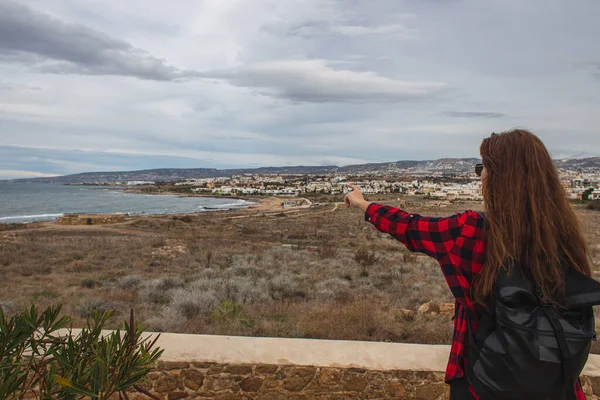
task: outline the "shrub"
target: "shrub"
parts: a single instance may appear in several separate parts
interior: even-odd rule
[[[269,283],[269,293],[272,299],[280,300],[288,298],[293,297],[296,292],[298,292],[298,282],[295,276],[288,273],[283,273],[274,277],[273,277]]]
[[[4,314],[5,315],[12,315],[14,312],[14,308],[12,304],[7,302],[3,302],[5,303],[0,303],[0,309]]]
[[[403,262],[406,263],[410,263],[408,264],[415,263],[417,260],[417,255],[409,252],[404,252],[403,255]]]
[[[337,247],[332,242],[328,241],[327,241],[317,248],[317,252],[321,259],[334,258],[337,254]]]
[[[586,209],[596,211],[600,211],[600,200],[592,200],[586,207]]]
[[[257,227],[249,223],[246,223],[239,228],[239,232],[243,235],[248,235],[250,236],[255,235],[261,233],[260,229]]]
[[[95,280],[91,279],[85,279],[81,282],[81,286],[85,288],[92,289],[96,287],[97,283]]]
[[[317,291],[317,298],[320,300],[328,300],[332,299],[341,300],[346,300],[351,297],[348,291],[350,285],[348,281],[337,278],[333,278],[317,283],[316,287]]]
[[[173,294],[172,306],[187,318],[191,318],[200,314],[204,314],[212,312],[215,307],[218,303],[218,298],[211,292],[203,292],[191,291],[184,289],[177,289]]]
[[[166,240],[162,237],[156,237],[151,240],[151,245],[153,248],[157,248],[164,247],[166,244]]]
[[[365,248],[360,248],[355,252],[354,256],[354,260],[360,265],[364,267],[368,267],[373,265],[377,263],[379,259],[374,252],[370,251]]]
[[[316,295],[316,299],[320,300],[321,301],[327,301],[335,299],[335,294],[332,290],[328,289],[325,289],[317,291]]]
[[[249,277],[258,275],[258,271],[256,267],[248,265],[243,265],[239,266],[235,266],[229,269],[235,277],[236,276]]]
[[[170,290],[182,287],[186,284],[183,279],[178,277],[164,277],[162,278],[158,278],[146,283],[140,291],[140,295],[143,299],[153,303],[164,304],[169,303],[171,299]]]
[[[209,268],[205,268],[200,271],[199,270],[198,276],[202,279],[213,279],[217,277],[217,271],[213,269]]]
[[[381,290],[392,285],[394,280],[391,272],[377,272],[371,276],[371,280],[373,284],[374,287],[380,290]]]
[[[83,298],[79,303],[77,307],[77,311],[80,316],[84,318],[90,317],[98,312],[113,312],[119,310],[121,304],[117,302],[113,302],[107,301],[103,299],[97,298]]]
[[[136,287],[139,285],[141,281],[141,277],[138,275],[128,275],[119,279],[118,284],[117,282],[118,287],[119,287],[123,289],[131,289]]]
[[[189,215],[185,215],[181,216],[173,216],[172,219],[176,221],[180,221],[185,223],[189,223],[193,222],[193,218]]]
[[[213,254],[212,250],[208,250],[206,253],[206,265],[205,263],[206,268],[210,268],[212,259],[213,259]]]
[[[188,290],[201,293],[206,292],[212,292],[220,300],[231,299],[240,303],[252,303],[259,300],[269,299],[269,287],[264,279],[254,280],[242,277],[233,277],[231,278],[205,278],[194,281],[188,286]]]
[[[119,398],[129,398],[124,393],[132,387],[142,392],[147,392],[134,385],[145,377],[162,354],[162,350],[153,349],[155,341],[152,337],[142,338],[143,331],[135,324],[133,310],[123,330],[104,335],[102,331],[111,316],[111,312],[95,313],[89,317],[85,326],[77,336],[69,331],[70,339],[63,339],[58,334],[59,329],[67,328],[71,323],[70,317],[59,318],[61,307],[50,307],[41,313],[34,306],[8,320],[0,308],[0,398],[15,399],[29,398],[33,394],[40,399],[74,399],[80,397],[89,397],[101,400],[112,398],[118,393]]]
[[[145,325],[148,330],[156,332],[173,332],[177,331],[182,327],[186,320],[185,316],[174,307],[170,306],[165,306],[153,317],[150,318],[145,321]]]
[[[328,289],[333,291],[336,292],[347,289],[349,285],[348,281],[336,278],[333,278],[317,283],[316,288],[320,290],[324,289]]]
[[[215,320],[220,320],[235,319],[239,317],[242,312],[242,306],[234,301],[229,299],[226,299],[221,301],[217,309],[213,312],[212,317]]]

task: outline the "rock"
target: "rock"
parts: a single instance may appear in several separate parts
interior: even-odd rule
[[[207,375],[213,375],[220,374],[223,369],[223,366],[217,365],[212,365],[207,372]]]
[[[160,361],[158,364],[158,369],[167,371],[170,370],[177,370],[189,368],[190,364],[189,362],[166,362]]]
[[[256,398],[256,400],[288,400],[288,396],[287,398],[286,395],[279,393],[260,393]]]
[[[592,377],[588,378],[590,379],[593,392],[596,395],[600,395],[600,377]]]
[[[260,365],[256,366],[255,370],[257,374],[274,374],[278,371],[278,366],[276,365]]]
[[[443,396],[447,388],[445,383],[434,383],[436,384],[430,383],[432,384],[426,384],[422,386],[418,386],[416,389],[416,396],[417,400],[436,400]]]
[[[222,376],[214,375],[205,377],[204,386],[206,390],[213,391],[224,391],[226,390],[233,391],[240,387],[236,381],[235,376],[227,375],[220,375]]]
[[[322,368],[320,376],[320,382],[324,385],[335,385],[341,383],[342,377],[342,372],[340,369],[328,368]]]
[[[267,379],[264,385],[264,388],[268,389],[272,389],[280,385],[278,380]]]
[[[344,390],[348,391],[363,392],[368,384],[367,380],[364,376],[354,375],[355,374],[345,377]]]
[[[240,383],[240,387],[243,391],[248,392],[258,392],[262,386],[264,380],[260,378],[246,378]]]
[[[151,380],[155,380],[161,377],[163,373],[154,371],[147,374],[146,377]]]
[[[168,395],[168,400],[179,400],[188,397],[188,395],[186,392],[180,391],[176,391],[178,392],[169,392]]]
[[[431,301],[421,305],[418,309],[418,313],[421,314],[430,314],[434,312],[439,312],[439,305],[432,301]]]
[[[295,392],[301,391],[303,389],[311,382],[313,378],[316,373],[316,369],[313,367],[293,367],[286,370],[285,373],[286,377],[283,382],[283,387],[287,390]]]
[[[439,306],[439,312],[440,314],[444,314],[453,315],[455,312],[455,307],[454,303],[441,303]]]
[[[173,391],[179,387],[179,382],[176,376],[168,374],[169,375],[164,375],[159,378],[156,383],[154,390],[159,393],[165,393]]]
[[[252,366],[236,365],[229,365],[224,368],[222,372],[225,373],[237,375],[248,375],[252,374]]]
[[[193,362],[192,364],[195,368],[202,369],[208,369],[212,367],[217,365],[217,363],[211,362]]]
[[[215,400],[244,400],[248,398],[238,393],[221,393],[223,394],[218,394],[215,396]]]
[[[400,310],[399,311],[399,315],[402,320],[407,321],[414,321],[416,317],[416,313],[414,310],[402,309]]]
[[[204,379],[204,375],[200,371],[188,369],[183,372],[184,385],[189,388],[193,390],[198,390],[203,385]]]
[[[385,385],[385,391],[389,397],[390,398],[396,399],[400,399],[405,398],[406,390],[404,384],[398,381],[388,381]]]

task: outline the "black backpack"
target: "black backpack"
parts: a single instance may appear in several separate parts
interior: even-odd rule
[[[596,339],[594,314],[592,306],[600,304],[600,283],[570,268],[566,270],[566,295],[563,307],[556,307],[542,300],[540,291],[532,288],[519,269],[514,267],[499,274],[486,311],[481,314],[478,328],[473,336],[470,321],[467,321],[469,340],[466,377],[481,400],[555,400],[576,399],[573,388],[587,361],[592,341]],[[469,319],[474,318],[470,310]]]

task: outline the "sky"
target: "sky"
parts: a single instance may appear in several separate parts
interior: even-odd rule
[[[600,155],[600,2],[596,0],[173,0],[0,0],[0,179],[49,176],[94,171],[131,170],[153,168],[230,168],[295,165],[337,165],[450,157],[477,157],[480,141],[491,133],[524,126],[539,135],[556,158]]]

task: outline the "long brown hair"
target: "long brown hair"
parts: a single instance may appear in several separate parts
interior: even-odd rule
[[[545,297],[556,302],[563,296],[565,279],[562,266],[567,265],[587,275],[591,275],[587,248],[579,221],[570,205],[564,189],[561,184],[556,166],[546,148],[539,138],[527,130],[517,129],[490,136],[482,141],[480,151],[487,175],[483,182],[483,193],[486,209],[486,258],[483,269],[475,285],[475,299],[482,304],[492,290],[494,282],[501,268],[506,268],[513,263],[522,269],[525,276],[538,286]]]

